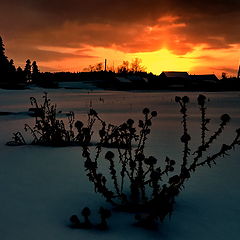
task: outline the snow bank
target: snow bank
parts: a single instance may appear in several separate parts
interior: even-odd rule
[[[224,159],[220,159],[214,168],[203,167],[187,182],[186,187],[177,199],[173,216],[160,225],[158,231],[149,231],[132,226],[133,216],[124,213],[114,212],[109,222],[110,230],[106,232],[70,229],[68,225],[70,216],[75,213],[79,215],[83,207],[88,206],[92,211],[91,219],[95,222],[99,221],[97,211],[100,206],[111,208],[100,195],[94,193],[92,185],[85,175],[84,166],[80,147],[57,148],[33,146],[9,147],[4,145],[6,141],[10,140],[12,132],[23,128],[25,121],[30,123],[34,120],[27,115],[16,115],[0,116],[0,189],[1,193],[0,202],[0,240],[47,240],[112,239],[129,239],[200,240],[205,239],[232,240],[239,239],[240,207],[240,193],[239,189],[240,175],[239,149]],[[146,150],[161,161],[167,155],[176,160],[181,158],[182,148],[179,139],[181,128],[179,121],[178,107],[174,102],[175,95],[187,95],[192,99],[196,99],[197,93],[151,92],[112,92],[98,91],[88,92],[79,90],[49,89],[49,95],[62,111],[75,111],[77,118],[82,118],[87,111],[90,104],[101,114],[102,118],[116,123],[120,123],[130,117],[134,119],[141,117],[141,109],[146,106],[153,110],[157,110],[159,114],[157,119],[153,123],[153,130]],[[218,121],[218,116],[222,113],[229,113],[233,119],[226,134],[220,140],[228,143],[235,128],[240,127],[239,93],[210,93],[206,95],[211,99],[208,112],[211,113],[213,129]],[[13,91],[0,90],[0,111],[23,112],[30,107],[29,96],[35,96],[39,98],[43,95],[41,89]],[[192,132],[193,144],[198,141],[198,113],[191,102],[189,112],[192,123],[189,127]]]

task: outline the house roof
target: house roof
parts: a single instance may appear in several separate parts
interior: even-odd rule
[[[131,80],[127,79],[129,78],[120,77],[116,77],[117,80],[122,83],[131,83]]]
[[[143,80],[141,76],[135,75],[128,75],[127,78],[128,79],[132,81],[139,81]]]
[[[220,80],[215,76],[217,75],[211,74],[207,74],[203,75],[190,75],[190,77],[192,80],[199,81],[216,81]]]
[[[182,78],[187,79],[189,78],[189,74],[186,72],[181,72],[169,71],[165,71],[161,73],[160,76],[164,76],[168,78]]]
[[[136,75],[130,75],[126,77],[128,78],[128,79],[133,82],[138,82],[136,81],[141,82],[146,82],[147,84],[148,80],[146,77],[144,77]]]

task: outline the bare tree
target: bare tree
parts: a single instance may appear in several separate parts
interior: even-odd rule
[[[131,64],[131,68],[130,70],[135,73],[140,72],[142,72],[146,71],[146,67],[141,65],[142,63],[142,59],[138,58],[136,58],[132,60]]]
[[[123,61],[122,66],[121,64],[118,68],[118,73],[128,73],[130,69],[129,68],[129,62],[127,61]]]
[[[97,63],[95,67],[96,71],[102,71],[103,69],[103,63]]]

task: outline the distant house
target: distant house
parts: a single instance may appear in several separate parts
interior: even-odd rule
[[[168,78],[170,79],[174,78],[183,79],[187,79],[189,78],[189,74],[187,72],[183,72],[169,71],[165,71],[161,73],[160,76],[164,78]]]
[[[125,77],[115,77],[117,81],[116,85],[115,87],[119,89],[131,89],[132,87],[132,81],[129,79]]]
[[[148,79],[144,77],[136,75],[133,75],[129,74],[129,75],[122,77],[124,76],[118,77],[120,76],[115,77],[118,83],[118,87],[124,89],[146,89],[146,88],[148,84]]]
[[[140,84],[143,83],[148,83],[148,79],[145,77],[144,77],[137,75],[128,75],[127,78],[133,82],[139,82]]]
[[[189,83],[190,77],[188,73],[186,72],[181,72],[169,71],[165,71],[161,73],[159,77],[162,84],[168,87],[173,88],[185,88]]]
[[[229,91],[230,89],[231,91],[238,90],[239,92],[240,88],[240,79],[236,77],[232,77],[228,78],[224,78],[220,80],[219,81],[219,88],[221,91],[225,91],[225,90]]]
[[[132,83],[133,89],[146,89],[148,85],[149,82],[147,78],[142,76],[136,75],[130,75],[132,74],[128,75],[127,77]]]
[[[208,74],[206,75],[190,75],[190,77],[191,81],[200,82],[206,82],[213,83],[217,83],[219,80],[216,76],[215,74]]]
[[[116,78],[120,83],[127,84],[131,84],[131,80],[125,77],[116,77]]]
[[[206,74],[204,75],[190,75],[190,79],[191,85],[189,85],[193,88],[204,89],[211,89],[213,90],[216,86],[218,84],[219,80],[216,76],[217,75],[211,74]]]

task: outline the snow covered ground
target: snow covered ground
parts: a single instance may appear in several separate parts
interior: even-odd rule
[[[11,133],[21,129],[24,134],[23,126],[26,122],[33,123],[33,119],[25,113],[30,106],[29,97],[34,96],[41,100],[44,89],[35,89],[16,91],[0,90],[0,111],[16,113],[0,117],[0,240],[39,240],[120,239],[132,239],[197,240],[209,239],[214,240],[239,239],[240,231],[240,150],[238,149],[225,159],[219,159],[217,165],[212,168],[204,167],[194,174],[176,200],[175,209],[171,218],[164,221],[156,232],[133,227],[134,220],[132,215],[118,212],[114,212],[109,222],[110,230],[105,232],[72,229],[68,227],[70,216],[75,213],[79,215],[83,207],[87,206],[91,208],[92,212],[91,218],[93,222],[99,222],[98,210],[100,206],[111,208],[100,195],[94,193],[92,184],[89,183],[84,171],[84,166],[80,147],[72,147],[58,148],[31,146],[9,147],[4,144],[11,139]],[[153,92],[121,92],[55,89],[48,90],[49,96],[63,112],[72,111],[76,112],[76,118],[86,118],[85,114],[91,106],[106,120],[116,123],[120,123],[130,117],[137,120],[141,117],[141,111],[145,107],[158,111],[158,116],[153,123],[153,130],[147,146],[147,152],[160,160],[164,160],[166,155],[173,159],[180,160],[182,155],[182,147],[179,140],[181,130],[179,109],[174,100],[176,95],[188,95],[191,99],[189,114],[191,123],[189,127],[193,146],[199,141],[199,115],[197,110],[196,99],[199,93]],[[240,92],[227,92],[225,93],[207,93],[206,96],[210,98],[208,113],[212,119],[211,130],[215,130],[220,114],[229,113],[233,119],[220,140],[220,144],[224,142],[229,143],[235,129],[240,127]]]
[[[98,90],[98,89],[93,83],[89,82],[59,82],[59,88],[74,89],[85,89],[94,90]]]

